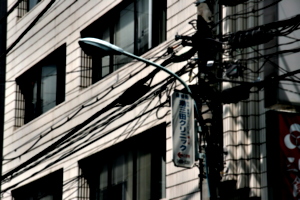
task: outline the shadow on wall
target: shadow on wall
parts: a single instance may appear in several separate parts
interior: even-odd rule
[[[230,136],[225,145],[228,152],[228,157],[223,159],[226,163],[226,169],[228,170],[224,176],[225,178],[220,184],[220,197],[222,195],[222,200],[236,200],[253,199],[251,200],[261,199],[261,197],[248,197],[252,194],[259,195],[261,189],[259,185],[261,180],[260,176],[262,163],[260,161],[261,146],[262,144],[260,133],[260,124],[255,122],[261,119],[259,115],[253,115],[249,110],[250,104],[255,104],[249,100],[244,102],[240,102],[235,108],[232,107],[236,105],[225,107],[223,114],[230,117],[232,126],[225,130]],[[256,186],[251,187],[250,179],[256,183]],[[239,108],[239,115],[233,112]],[[240,155],[236,155],[238,151]],[[258,105],[251,105],[256,107]],[[238,124],[239,129],[236,128]]]

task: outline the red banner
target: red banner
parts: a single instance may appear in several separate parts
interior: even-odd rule
[[[280,162],[283,181],[282,179],[282,184],[283,182],[281,189],[282,199],[296,200],[300,199],[300,114],[282,113],[279,116],[279,128],[280,150]]]

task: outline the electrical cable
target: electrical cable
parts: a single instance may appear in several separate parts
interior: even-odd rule
[[[71,118],[72,118],[78,114],[78,113],[86,106],[82,107],[78,110],[77,111]],[[79,130],[81,129],[77,127],[79,126],[77,126],[73,128],[72,129],[68,134],[67,132],[67,135],[71,133],[72,131],[75,132],[73,131],[78,129]],[[10,45],[10,49],[9,47],[7,54],[13,47],[13,44],[11,47]],[[87,106],[90,106],[94,104],[95,103],[92,103]],[[14,175],[16,174],[12,173],[11,173],[12,178],[13,176]],[[7,177],[10,175],[7,176],[7,175],[8,174],[4,175],[4,177]],[[57,143],[57,145],[60,145],[60,143],[61,142]],[[14,170],[18,171],[19,170],[15,170],[19,167],[15,168]],[[98,98],[97,97],[96,102],[98,102]],[[59,127],[63,125],[64,124],[60,124]],[[65,142],[63,141],[61,143],[62,144]],[[66,121],[70,120],[68,116],[68,120]],[[62,137],[63,139],[66,135]],[[36,142],[37,142],[40,140],[38,139]],[[3,181],[3,175],[2,177],[2,181]],[[26,34],[25,32],[24,36]],[[22,38],[18,39],[21,40],[21,39]],[[18,42],[19,41],[15,42],[18,43]],[[50,129],[53,130],[53,128]],[[33,147],[35,145],[34,143]],[[56,126],[55,128],[57,128]],[[47,147],[46,149],[48,149]],[[27,166],[26,164],[25,166]],[[36,174],[35,172],[34,174]]]
[[[9,9],[5,15],[0,18],[0,23],[4,22],[2,21],[8,18],[7,17],[15,10],[13,9],[16,9],[18,7],[19,3],[23,1],[24,0],[17,0],[17,2]]]
[[[246,62],[252,60],[258,60],[264,58],[264,59],[266,58],[270,58],[278,55],[285,54],[290,55],[288,54],[296,53],[300,52],[300,47],[295,48],[286,50],[280,50],[276,52],[267,54],[266,55],[256,56],[245,59],[241,59],[241,61]]]
[[[142,102],[148,98],[153,95],[154,94],[150,94],[150,95],[149,97],[147,96],[144,97],[140,99],[136,104],[141,104],[139,103],[138,102]],[[172,82],[175,80],[171,79],[168,81],[168,79],[164,80],[168,82],[164,85],[168,85],[170,81]],[[162,91],[167,88],[161,86],[160,87],[159,91]],[[155,85],[151,87],[159,87],[157,86],[162,84],[162,82],[161,82],[159,83],[155,86]],[[113,119],[111,118],[110,117],[107,121],[111,122]],[[132,109],[136,107],[136,105],[132,106],[133,107],[129,109],[131,110]],[[127,110],[126,111],[122,111],[123,114],[124,112],[124,114],[130,110]],[[96,123],[99,123],[101,121],[103,120],[101,120]],[[103,131],[101,130],[99,131],[97,132],[99,132]],[[154,93],[158,93],[156,92],[158,91],[154,92]],[[102,126],[105,124],[100,125]],[[184,68],[183,69],[184,71]]]
[[[41,134],[38,136],[38,140],[32,145],[28,148],[30,149],[25,150],[25,152],[20,155],[16,156],[13,158],[6,158],[3,160],[13,160],[19,158],[27,153],[38,143],[40,139],[54,130],[62,126],[75,117],[82,109],[95,104],[96,103],[102,99],[100,98],[97,97],[96,101],[88,105],[81,105],[78,111],[73,116],[69,117],[68,117],[66,121],[58,126],[57,126],[54,128],[53,129],[54,125],[51,126],[50,131],[46,132],[46,134],[43,134],[43,137]],[[121,81],[120,80],[117,86],[117,84],[111,88],[112,87],[107,88],[110,90],[108,92],[102,95],[102,98],[103,98],[107,95],[114,89],[126,82],[126,81],[140,73],[140,72],[146,68],[148,67],[146,66],[142,68],[144,69],[138,71],[132,75],[131,73],[130,76],[128,79]],[[166,55],[164,54],[161,56],[157,57],[156,61],[162,58],[162,57]],[[17,151],[16,150],[16,148],[15,150],[10,153]],[[26,143],[24,145],[28,143],[26,141]],[[60,122],[62,121],[60,120],[59,120]],[[94,98],[96,97],[91,97]],[[20,148],[22,145],[19,147]]]
[[[41,155],[45,152],[46,152],[51,149],[51,147],[55,146],[60,143],[60,141],[63,139],[60,139],[59,142],[56,142],[49,147],[44,150],[37,155],[25,162],[25,163],[29,163],[33,161],[31,160],[35,160],[39,158],[37,157],[41,157],[39,156]],[[15,169],[3,176],[2,177],[3,180],[4,178],[9,176],[9,174],[13,174],[13,171],[18,171],[18,169],[22,168],[23,165],[25,166],[27,165],[23,163],[23,164],[20,164],[22,165],[15,168]],[[63,138],[66,138],[67,137],[75,131],[73,130],[77,130],[79,129],[77,125],[75,128],[71,130],[72,131],[67,134],[68,136],[65,135]],[[102,110],[101,114],[103,112]],[[94,118],[93,116],[92,118]]]
[[[154,110],[158,108],[159,106],[153,109],[150,110]],[[27,169],[28,171],[28,167],[29,167],[28,165]],[[161,88],[158,89],[161,90]],[[49,156],[46,157],[49,158]],[[30,169],[32,167],[31,165]],[[117,127],[116,130],[118,129]],[[102,135],[101,138],[103,137]],[[17,175],[20,173],[16,174]],[[135,107],[135,106],[134,105],[134,107]],[[88,143],[88,145],[89,145],[89,144]],[[39,163],[40,163],[40,162],[39,161]]]
[[[270,4],[259,9],[253,9],[250,11],[242,13],[237,13],[230,15],[229,15],[224,18],[220,20],[216,23],[215,22],[214,27],[218,26],[220,23],[228,19],[232,19],[230,18],[242,15],[246,15],[248,14],[257,12],[268,8],[277,4],[283,0],[278,0]]]
[[[30,24],[20,35],[6,50],[1,56],[0,54],[0,59],[1,59],[9,53],[19,42],[32,28],[39,20],[48,10],[52,5],[55,1],[56,0],[51,0],[47,5],[37,16]]]
[[[115,127],[115,130],[119,129],[119,127],[121,127],[125,124],[130,123],[128,122],[124,123],[123,125],[119,125],[116,129]],[[71,152],[68,152],[68,154],[63,156],[64,157],[60,157],[59,160],[63,159],[64,158]],[[106,135],[110,133],[106,133],[105,135],[101,135],[100,138],[97,139],[97,140],[104,137]],[[156,109],[157,108],[153,108],[149,111],[147,112],[149,112]],[[48,168],[48,167],[52,165],[49,165],[51,164],[47,165],[44,169]],[[55,161],[50,164],[57,163],[58,160]],[[134,119],[129,120],[132,121],[133,121],[137,118],[141,116],[139,116]],[[87,144],[84,146],[89,146],[91,143]],[[32,166],[28,166],[27,169],[25,170],[28,170],[28,167],[31,168],[32,168]],[[17,174],[15,175],[17,175],[21,174],[19,173]],[[1,192],[3,192],[7,191],[5,190],[3,191]],[[40,172],[43,171],[42,169]],[[79,150],[78,148],[77,151]],[[36,172],[35,175],[37,174]],[[81,147],[80,149],[82,149]],[[73,151],[72,153],[74,153]]]
[[[66,156],[62,156],[62,158],[66,158],[64,157],[69,156],[69,154],[64,155]],[[63,141],[61,144],[65,144]],[[159,109],[161,107],[156,108]],[[152,78],[151,82],[153,80]],[[112,120],[112,119],[113,118],[109,119]],[[89,142],[88,146],[90,144]],[[102,126],[104,125],[103,123]],[[97,129],[99,128],[98,126]],[[74,139],[76,138],[71,138]],[[91,139],[90,137],[89,140]],[[160,100],[160,98],[158,99]],[[106,125],[108,124],[104,124]],[[160,103],[161,103],[162,102],[160,102]],[[144,113],[143,112],[143,114],[144,114]],[[107,127],[108,126],[106,126],[106,127]],[[89,126],[89,128],[90,128],[90,127]],[[102,128],[102,130],[103,130],[103,129]],[[101,138],[102,138],[102,137],[101,136]],[[88,141],[87,140],[87,142],[88,142]],[[83,146],[83,148],[84,148],[84,147]],[[79,151],[79,150],[78,149],[78,151]]]
[[[288,71],[281,67],[277,64],[271,60],[270,61],[269,57],[266,57],[264,63],[265,65],[265,62],[268,62],[272,64],[273,66],[282,71],[285,73],[288,72]],[[252,47],[251,46],[252,49],[262,56],[265,56],[262,54],[257,50]]]

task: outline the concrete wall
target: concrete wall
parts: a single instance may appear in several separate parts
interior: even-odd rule
[[[243,199],[247,196],[255,198],[268,199],[267,195],[266,168],[266,152],[265,119],[264,94],[253,88],[251,93],[248,99],[235,104],[227,104],[223,106],[223,118],[224,148],[228,151],[228,155],[224,159],[225,164],[224,175],[222,180],[224,185],[228,184],[228,188],[231,183],[237,191],[233,191],[236,199]],[[225,7],[223,11],[223,17],[234,14],[242,14],[234,17],[223,22],[223,34],[235,32],[252,28],[259,25],[264,24],[263,19],[263,11],[251,13],[251,9],[258,9],[263,7],[263,3],[254,3],[251,1],[234,7]],[[252,82],[264,77],[259,69],[262,64],[261,60],[255,61],[250,61],[243,63],[248,69],[244,71],[242,76],[234,80],[245,82]],[[260,55],[256,50],[263,47],[261,45],[248,48],[235,50],[230,59],[234,60],[251,58]],[[234,87],[241,84],[229,83],[223,83],[223,89]],[[225,61],[230,57],[224,56]]]
[[[279,102],[283,104],[290,104],[299,106],[300,99],[299,95],[300,89],[297,83],[287,82],[287,81],[280,84],[279,83],[278,98]],[[299,14],[300,2],[295,0],[286,1],[279,4],[278,9],[278,16],[279,20],[283,20],[291,18]],[[294,54],[287,54],[279,57],[279,61],[278,65],[284,69],[279,71],[279,75],[286,73],[282,70],[290,71],[299,70],[299,64],[300,60],[299,53]],[[278,44],[280,45],[278,50],[281,51],[298,48],[300,43],[299,42],[293,42],[295,38],[300,38],[300,31],[298,30],[294,31],[286,37],[282,36],[278,38]],[[296,79],[299,78],[299,75],[295,75]]]
[[[100,1],[92,0],[69,0],[65,1],[56,1],[53,5],[7,56],[5,116],[4,150],[3,175],[34,156],[66,134],[66,132],[108,105],[125,90],[138,80],[149,74],[155,68],[146,66],[142,63],[138,62],[130,63],[93,85],[85,89],[80,88],[80,54],[81,50],[78,44],[80,36],[80,31],[118,4],[122,0],[104,0]],[[147,99],[132,110],[127,112],[126,108],[114,108],[104,113],[96,120],[89,124],[90,127],[95,127],[100,124],[97,120],[107,118],[115,113],[126,112],[126,114],[106,127],[101,131],[95,130],[85,137],[73,143],[68,143],[68,147],[57,148],[56,154],[41,157],[41,162],[35,161],[32,167],[3,184],[2,190],[9,188],[3,195],[3,199],[11,199],[11,190],[31,182],[63,167],[64,177],[63,199],[77,199],[78,184],[76,178],[79,174],[78,164],[79,160],[102,150],[127,138],[160,124],[166,124],[166,153],[167,157],[166,164],[166,199],[199,199],[198,178],[198,171],[196,167],[188,170],[174,167],[171,159],[172,155],[171,151],[172,147],[171,137],[169,107],[160,108],[158,112],[154,107],[167,99],[169,93],[164,92],[161,97],[155,97]],[[15,127],[16,89],[15,79],[33,66],[62,44],[66,44],[66,98],[64,102],[21,127]],[[168,46],[175,44],[174,37],[176,33],[183,34],[193,33],[194,31],[188,23],[191,19],[196,19],[196,8],[191,0],[167,0],[167,41],[142,56],[152,60],[166,52]],[[7,46],[11,45],[50,1],[43,0],[19,20],[17,17],[17,9],[9,16],[7,30]],[[161,72],[154,79],[153,84],[158,83],[166,79],[167,73]],[[187,63],[183,62],[169,67],[175,73]],[[14,4],[16,0],[8,0],[8,10]],[[108,134],[101,139],[96,140],[101,134]],[[96,141],[84,147],[91,139]],[[155,61],[159,63],[163,62],[164,58]],[[160,89],[158,85],[154,90]],[[177,88],[182,88],[178,83]],[[81,130],[81,134],[87,133]],[[69,152],[73,152],[64,158]],[[187,76],[182,77],[187,80]]]

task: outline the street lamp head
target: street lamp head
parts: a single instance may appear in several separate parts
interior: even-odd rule
[[[88,38],[82,38],[79,40],[79,44],[83,51],[88,55],[95,55],[99,56],[100,55],[104,56],[107,55],[116,55],[123,54],[124,50],[110,43],[100,39],[87,37]]]

